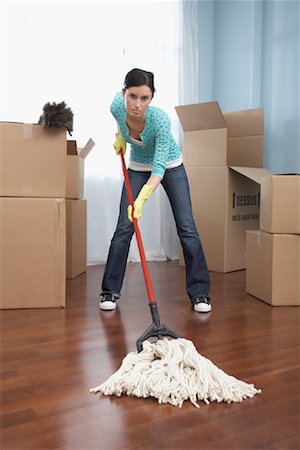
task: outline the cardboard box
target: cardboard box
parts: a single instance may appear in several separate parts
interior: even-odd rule
[[[293,175],[274,175],[264,178],[261,183],[261,206],[260,229],[272,233],[300,234],[300,174],[295,174]]]
[[[65,303],[66,253],[66,239],[65,200],[60,198],[55,199],[25,198],[0,198],[0,309],[65,307]]]
[[[40,125],[5,122],[0,122],[0,197],[65,197],[66,181],[66,130],[60,129],[45,129]]]
[[[294,305],[300,305],[300,235],[286,234],[273,234],[259,231],[247,231],[246,242],[246,292],[273,306]]]
[[[246,237],[246,230],[259,228],[260,196],[260,188],[259,184],[264,177],[270,174],[269,170],[256,168],[220,167],[186,167],[190,186],[193,214],[205,254],[209,271],[224,273],[244,269],[246,265],[245,257]],[[184,265],[183,259],[181,255],[179,265]]]
[[[77,148],[76,141],[73,140],[67,141],[67,168],[66,191],[66,199],[81,199],[84,194],[84,160],[94,146],[95,144],[91,138],[87,143],[84,148]]]
[[[67,244],[66,249],[66,277],[71,279],[85,272],[87,264],[87,202],[84,198],[77,200],[66,200],[66,219],[67,227],[66,240]]]
[[[258,167],[263,167],[264,141],[264,111],[262,108],[246,110],[234,112],[222,113],[217,101],[205,103],[179,106],[175,108],[184,132],[183,150],[185,167],[225,166]]]

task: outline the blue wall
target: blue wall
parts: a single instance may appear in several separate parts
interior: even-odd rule
[[[300,72],[300,50],[299,37],[300,7],[298,1],[280,0],[269,1],[253,0],[238,1],[224,0],[198,1],[198,46],[199,102],[217,100],[224,112],[259,107],[265,108],[265,167],[275,173],[300,172],[300,90],[299,86]]]

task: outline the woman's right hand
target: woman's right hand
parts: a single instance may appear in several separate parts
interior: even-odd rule
[[[117,155],[119,155],[119,154],[122,148],[123,154],[124,155],[125,155],[126,149],[126,142],[123,138],[119,128],[118,126],[118,131],[116,135],[116,139],[113,145],[114,148]]]

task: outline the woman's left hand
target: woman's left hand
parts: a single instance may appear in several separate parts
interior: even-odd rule
[[[132,218],[132,205],[128,205],[128,219],[132,222],[133,222],[133,217],[138,220],[139,219],[141,218],[142,214],[142,208],[144,204],[148,199],[150,197],[154,190],[152,186],[151,185],[145,184],[142,188],[138,196],[134,202],[134,211],[133,216]]]

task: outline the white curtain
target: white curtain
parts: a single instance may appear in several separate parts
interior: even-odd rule
[[[152,1],[1,1],[1,28],[1,120],[36,123],[46,102],[58,102],[64,100],[74,113],[74,127],[73,138],[82,147],[90,137],[97,143],[85,161],[85,189],[84,196],[88,202],[88,264],[105,263],[110,241],[116,225],[122,181],[120,162],[112,146],[117,125],[110,113],[110,103],[116,92],[121,90],[125,74],[134,66],[155,72],[156,91],[153,104],[166,110],[171,118],[173,135],[178,139],[178,119],[174,108],[178,103],[179,23],[179,10],[181,6],[179,1]],[[178,259],[179,243],[170,206],[162,187],[158,188],[145,207],[140,224],[147,260]],[[134,238],[129,259],[134,261],[140,259]]]
[[[116,91],[121,90],[125,74],[134,67],[142,68],[154,72],[156,91],[152,104],[165,109],[171,117],[173,134],[178,137],[178,122],[174,107],[178,104],[178,2],[150,1],[148,2],[125,2],[118,3],[118,11],[119,23],[115,28],[117,36],[113,32],[110,37],[111,41],[115,39],[116,55],[111,55],[111,63],[114,68],[110,67],[101,75],[104,79],[101,84],[105,85],[109,93],[105,106],[100,99],[102,115],[97,126],[101,131],[97,139],[99,143],[97,151],[93,153],[86,166],[85,195],[89,203],[88,254],[90,264],[105,263],[110,243],[117,221],[121,188],[123,181],[119,158],[115,155],[112,145],[116,128],[115,122],[109,112],[110,103]],[[147,260],[155,260],[178,259],[179,244],[174,221],[169,203],[161,185],[149,200],[143,211],[143,216],[139,223]],[[129,254],[129,261],[140,261],[137,245],[134,237]],[[112,82],[111,77],[111,69],[117,73],[117,79]],[[116,12],[116,7],[109,3],[113,16]],[[125,156],[128,160],[129,150]]]
[[[188,104],[197,103],[198,99],[198,17],[198,2],[193,0],[182,0],[179,11],[180,29],[179,33],[180,41],[179,75],[179,100],[180,104]]]

